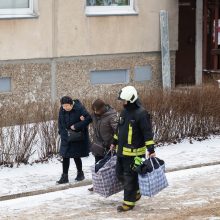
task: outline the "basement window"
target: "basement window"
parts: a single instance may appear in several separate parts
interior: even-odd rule
[[[0,77],[0,93],[4,93],[11,92],[11,77]]]
[[[0,18],[26,18],[37,17],[37,15],[35,12],[36,10],[37,0],[0,0]]]
[[[134,70],[134,80],[137,82],[143,82],[147,81],[152,80],[152,69],[150,65],[145,65],[147,66],[136,66]]]
[[[89,16],[99,16],[118,15],[137,15],[137,13],[134,8],[134,1],[136,0],[86,0],[86,15]]]
[[[125,69],[121,70],[110,70],[92,71],[90,73],[90,81],[92,85],[105,84],[125,84],[129,83],[129,71]]]

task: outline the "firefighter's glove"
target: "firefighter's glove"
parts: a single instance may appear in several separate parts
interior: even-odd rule
[[[143,163],[143,158],[136,156],[134,159],[134,163],[133,168],[134,170],[138,167]]]
[[[147,145],[147,150],[149,154],[150,155],[155,153],[155,148],[153,144],[148,146]]]

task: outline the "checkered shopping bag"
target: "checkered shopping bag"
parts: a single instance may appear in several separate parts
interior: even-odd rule
[[[116,174],[116,164],[117,156],[112,156],[105,164],[102,168],[101,167],[97,173],[95,171],[95,166],[96,165],[92,166],[92,180],[93,184],[94,192],[99,194],[104,197],[108,197],[121,191],[122,189],[123,191],[123,184],[117,179]]]
[[[152,158],[149,158],[150,161],[153,168],[153,171],[145,174],[138,174],[139,186],[141,195],[146,196],[152,197],[157,194],[161,191],[168,186],[168,182],[165,173],[165,164],[164,164],[161,166],[156,158],[154,158],[159,166],[158,165],[156,169],[153,163]]]

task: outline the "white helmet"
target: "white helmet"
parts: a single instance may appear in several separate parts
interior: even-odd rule
[[[129,103],[134,103],[138,98],[137,90],[132,86],[127,86],[123,88],[122,88],[120,92],[119,93],[119,97],[117,97],[121,100],[125,100],[131,102]]]

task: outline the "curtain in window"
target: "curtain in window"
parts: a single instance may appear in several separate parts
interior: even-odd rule
[[[29,8],[29,0],[0,0],[0,9],[9,9],[24,8]]]
[[[119,5],[117,6],[124,5],[128,5],[130,4],[130,0],[87,0],[87,6],[104,6]]]

